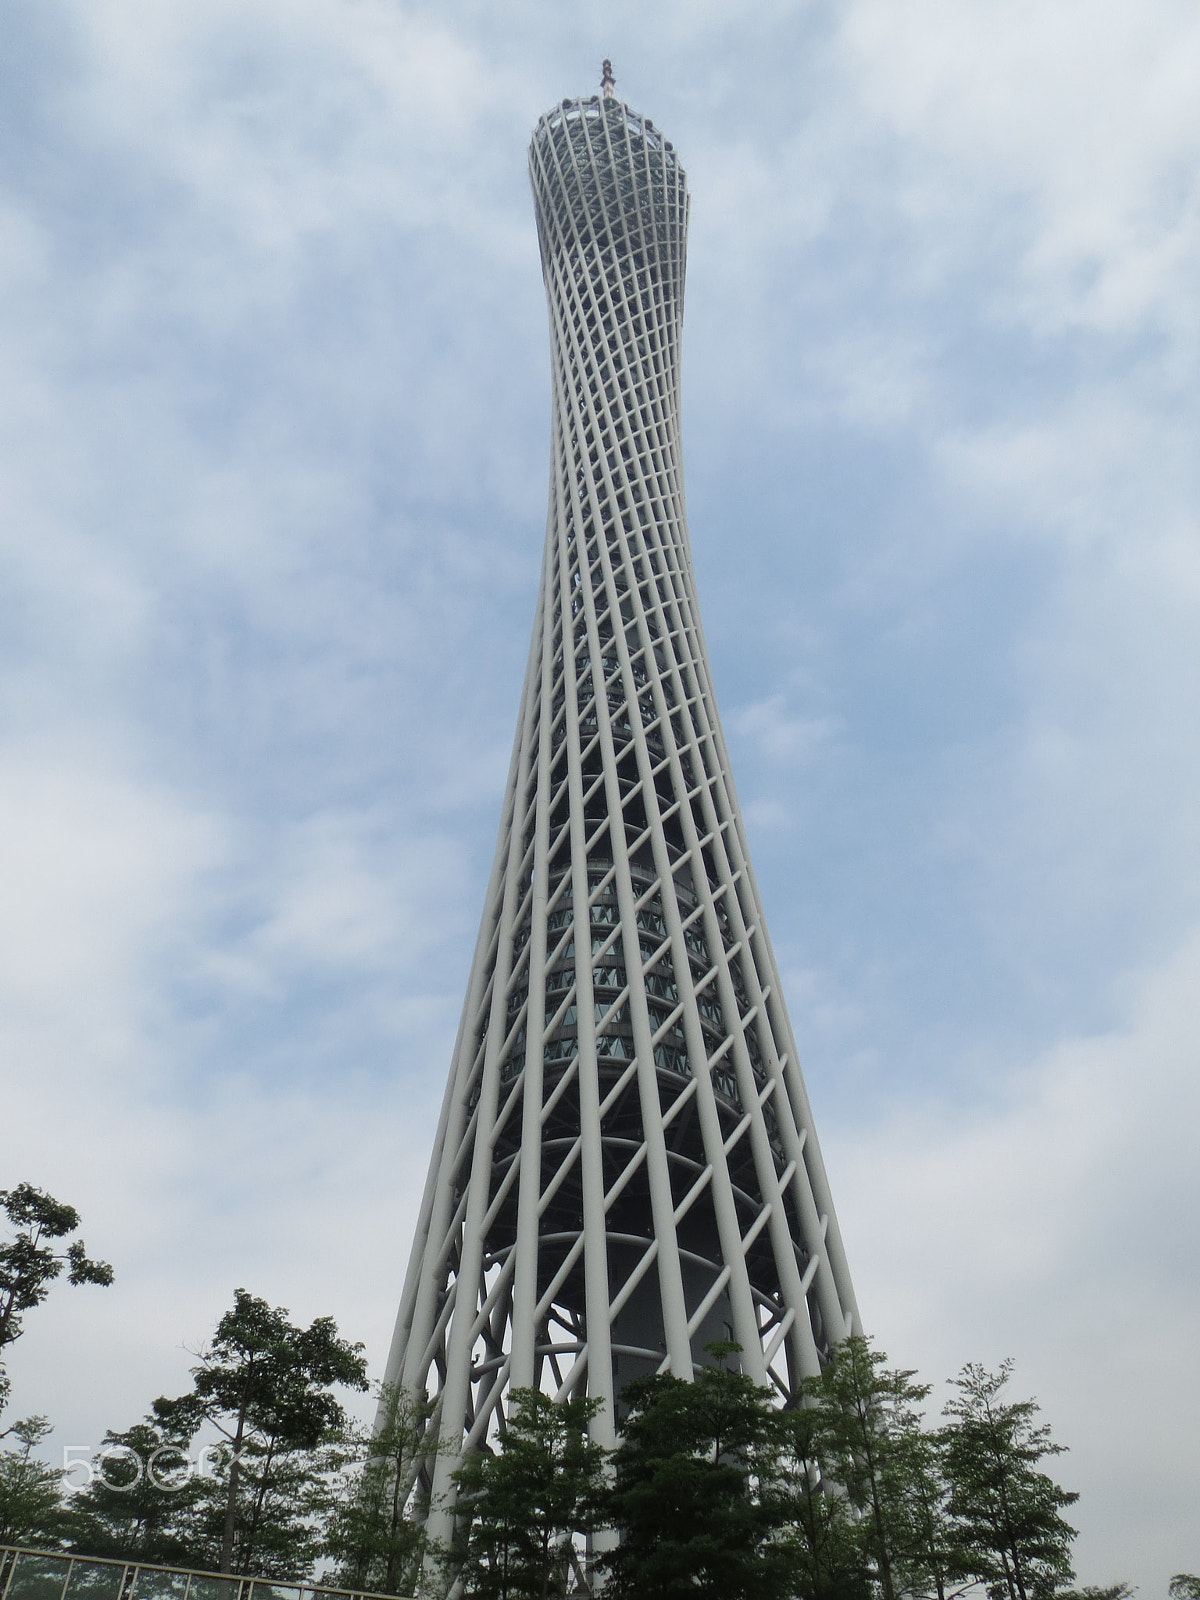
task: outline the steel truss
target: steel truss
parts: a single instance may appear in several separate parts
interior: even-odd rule
[[[539,1385],[562,1397],[585,1392],[601,1401],[595,1436],[614,1441],[622,1386],[633,1376],[659,1370],[690,1377],[707,1341],[728,1336],[741,1345],[744,1369],[787,1399],[857,1321],[853,1290],[747,849],[701,633],[686,528],[679,428],[679,362],[688,207],[687,181],[670,142],[617,99],[566,100],[537,124],[529,161],[550,315],[553,397],[550,498],[544,561],[499,841],[386,1377],[437,1399],[422,1471],[432,1531],[445,1538],[452,1523],[453,1470],[498,1425],[510,1387]]]

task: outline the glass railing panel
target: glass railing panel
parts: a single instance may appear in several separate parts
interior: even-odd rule
[[[370,1591],[349,1591],[303,1580],[294,1582],[221,1576],[215,1573],[147,1565],[113,1559],[78,1556],[0,1545],[0,1600],[389,1600]]]
[[[76,1558],[71,1571],[64,1600],[119,1600],[123,1577],[127,1569],[121,1562],[93,1561]]]
[[[224,1578],[214,1575],[205,1575],[193,1574],[188,1600],[239,1600],[240,1581],[235,1578]]]
[[[62,1556],[33,1554],[23,1552],[17,1555],[7,1588],[7,1600],[60,1600],[68,1573],[69,1558]]]
[[[301,1587],[263,1581],[255,1581],[251,1587],[249,1593],[242,1600],[301,1600]]]
[[[188,1576],[186,1572],[146,1566],[137,1569],[127,1600],[183,1600],[188,1587]]]

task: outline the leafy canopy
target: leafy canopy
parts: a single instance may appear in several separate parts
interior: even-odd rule
[[[620,1542],[607,1558],[612,1594],[620,1600],[710,1600],[773,1600],[791,1593],[788,1554],[779,1536],[784,1505],[777,1492],[780,1475],[780,1421],[766,1393],[741,1371],[716,1364],[698,1369],[693,1383],[663,1374],[634,1381],[622,1394],[628,1409],[621,1444],[613,1457],[614,1481],[608,1499],[609,1520],[620,1530]],[[721,1342],[708,1347],[716,1363],[737,1352],[737,1346]]]
[[[19,1448],[0,1451],[0,1544],[19,1544],[34,1541],[55,1542],[61,1531],[64,1517],[61,1474],[32,1454],[52,1430],[47,1418],[35,1415],[17,1423],[7,1432],[18,1440]]]
[[[71,1496],[65,1530],[68,1543],[77,1553],[183,1565],[195,1565],[203,1558],[195,1534],[196,1507],[204,1485],[191,1469],[191,1435],[170,1416],[170,1407],[159,1400],[144,1420],[123,1431],[106,1431],[103,1449],[93,1463],[90,1483]]]
[[[396,1386],[381,1385],[378,1421],[371,1434],[355,1436],[356,1453],[349,1454],[337,1487],[322,1552],[337,1562],[337,1580],[342,1587],[386,1594],[412,1594],[417,1588],[426,1546],[423,1523],[427,1502],[421,1498],[418,1480],[433,1405],[426,1395],[413,1395]]]
[[[583,1397],[559,1402],[536,1389],[514,1389],[507,1423],[498,1454],[485,1450],[470,1455],[456,1474],[460,1508],[469,1519],[461,1562],[461,1575],[467,1594],[486,1600],[542,1600],[567,1594],[572,1577],[582,1577],[573,1537],[591,1532],[597,1524],[604,1486],[604,1451],[589,1439],[589,1427],[599,1403]]]
[[[1048,1457],[1063,1453],[1063,1447],[1051,1441],[1049,1426],[1037,1423],[1038,1407],[1033,1400],[1011,1402],[1003,1397],[1014,1364],[1007,1359],[994,1374],[977,1363],[968,1363],[952,1383],[959,1393],[944,1408],[949,1422],[942,1435],[949,1488],[949,1510],[973,1556],[975,1574],[986,1583],[991,1600],[1043,1600],[1074,1577],[1070,1551],[1076,1532],[1061,1514],[1079,1495],[1063,1490],[1039,1465]]]
[[[88,1258],[83,1241],[72,1241],[64,1251],[54,1245],[79,1229],[80,1217],[75,1208],[24,1182],[11,1190],[0,1190],[0,1206],[13,1235],[0,1245],[0,1362],[5,1348],[23,1333],[23,1313],[44,1302],[51,1286],[66,1266],[71,1285],[93,1284],[107,1286],[113,1282],[113,1268],[106,1263]],[[7,1384],[0,1384],[0,1405],[7,1390]]]
[[[361,1391],[368,1387],[362,1346],[341,1340],[332,1317],[316,1318],[307,1329],[291,1324],[286,1308],[271,1308],[266,1301],[238,1288],[233,1308],[224,1314],[192,1373],[193,1392],[173,1401],[160,1401],[156,1408],[165,1423],[191,1436],[207,1421],[224,1441],[219,1569],[249,1571],[252,1559],[266,1547],[268,1531],[283,1517],[288,1526],[277,1541],[284,1547],[300,1535],[294,1515],[302,1483],[311,1477],[299,1457],[333,1441],[345,1422],[344,1408],[331,1389],[338,1385]]]

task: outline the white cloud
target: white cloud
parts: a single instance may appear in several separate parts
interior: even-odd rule
[[[979,1103],[967,1109],[927,1100],[887,1115],[873,1130],[842,1127],[826,1141],[864,1318],[894,1359],[934,1379],[951,1376],[966,1360],[1017,1357],[1017,1386],[1038,1395],[1059,1439],[1073,1452],[1060,1463],[1062,1481],[1083,1492],[1075,1513],[1083,1534],[1083,1579],[1097,1583],[1130,1576],[1152,1593],[1200,1557],[1195,1524],[1185,1513],[1200,1491],[1200,1467],[1193,1436],[1200,1391],[1194,1356],[1200,1337],[1200,1255],[1193,1220],[1200,1211],[1200,1167],[1194,1159],[1200,1100],[1194,1000],[1200,989],[1200,934],[1138,982],[1126,1027],[1109,1035],[1064,1041],[1018,1076],[981,1086]]]
[[[177,797],[86,759],[83,740],[69,748],[10,747],[0,765],[0,869],[5,887],[0,899],[0,984],[8,1025],[52,1018],[68,996],[77,1046],[93,1028],[128,1025],[127,1005],[136,965],[145,959],[148,947],[189,911],[198,877],[221,857],[225,841],[218,820],[195,813]]]
[[[230,229],[240,248],[270,260],[275,270],[316,233],[330,233],[352,212],[391,213],[410,231],[454,217],[453,199],[444,193],[445,182],[483,197],[479,170],[460,161],[480,118],[494,112],[501,90],[478,48],[445,25],[375,0],[359,0],[348,28],[346,7],[323,0],[262,0],[250,9],[216,0],[181,9],[146,0],[98,0],[98,4],[68,8],[89,60],[66,104],[111,149],[126,149],[183,195],[207,228]],[[201,281],[185,278],[186,304],[194,308]],[[458,220],[470,227],[474,208],[461,208]]]
[[[776,694],[764,700],[735,710],[731,718],[731,724],[741,736],[757,745],[763,756],[770,762],[795,765],[809,762],[832,735],[833,727],[828,719],[799,717],[790,711],[784,695]]]
[[[243,904],[250,927],[243,937],[228,937],[200,959],[202,972],[243,992],[284,998],[296,980],[329,972],[403,981],[416,961],[446,939],[463,873],[460,852],[446,839],[434,835],[398,841],[391,837],[386,818],[376,815],[316,813],[290,826],[279,841],[248,843],[247,857],[256,849],[265,853],[255,869],[247,858],[239,882],[227,889],[234,904]]]
[[[22,1140],[23,1170],[81,1210],[89,1250],[114,1262],[117,1280],[109,1291],[57,1285],[46,1304],[28,1315],[25,1335],[12,1351],[13,1402],[20,1412],[47,1411],[59,1426],[52,1445],[98,1442],[105,1428],[122,1427],[143,1414],[156,1394],[186,1389],[190,1355],[209,1334],[239,1284],[290,1308],[297,1321],[333,1313],[347,1337],[364,1340],[378,1377],[398,1302],[441,1084],[377,1084],[343,1075],[335,1087],[260,1086],[244,1077],[228,1080],[185,1104],[164,1105],[156,1095],[124,1093],[119,1082],[78,1078],[53,1127],[40,1115],[48,1096],[45,1082],[5,1097]]]
[[[1196,316],[1188,283],[1200,236],[1200,196],[1194,180],[1200,148],[1192,91],[1200,65],[1200,30],[1193,7],[1181,4],[1071,3],[1051,6],[978,0],[948,8],[929,1],[900,11],[877,0],[861,0],[846,11],[839,41],[861,111],[900,141],[900,200],[918,225],[946,224],[956,212],[977,227],[1006,227],[1024,238],[1020,286],[1014,286],[1013,307],[1046,333],[1074,324],[1114,331],[1152,323],[1195,334]],[[1005,224],[1003,197],[1021,209]]]
[[[1182,583],[1185,597],[1194,600],[1200,592],[1200,523],[1196,514],[1199,482],[1189,410],[1170,395],[1156,392],[1136,377],[1119,385],[1094,383],[1052,403],[1033,406],[989,426],[948,429],[937,450],[953,489],[976,496],[994,518],[1015,515],[1030,533],[1064,541],[1075,555],[1099,554],[1133,574],[1139,570],[1171,593]]]
[[[12,751],[0,768],[0,1058],[4,1131],[0,1186],[32,1180],[80,1209],[89,1248],[117,1266],[113,1290],[58,1288],[34,1313],[9,1363],[19,1411],[45,1410],[61,1425],[53,1446],[90,1441],[139,1415],[157,1392],[185,1387],[189,1352],[205,1337],[240,1282],[307,1317],[334,1312],[349,1335],[366,1339],[377,1365],[390,1332],[458,1002],[413,985],[411,967],[444,944],[457,868],[437,840],[397,851],[371,818],[318,816],[290,831],[278,853],[255,860],[227,820],[196,814],[177,796],[86,762],[76,747]],[[345,1015],[346,997],[327,977],[355,968],[362,1051]],[[256,1027],[266,1018],[272,1062],[235,1018],[248,992]],[[247,899],[268,913],[243,942],[232,932]],[[306,1027],[300,995],[311,985],[323,994],[314,1025]],[[391,1071],[379,1073],[380,1041],[392,1045]]]

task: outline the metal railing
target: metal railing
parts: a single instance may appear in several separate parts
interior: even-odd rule
[[[370,1591],[343,1589],[311,1581],[225,1576],[208,1571],[164,1566],[159,1564],[46,1551],[22,1546],[0,1546],[0,1600],[394,1600]]]

